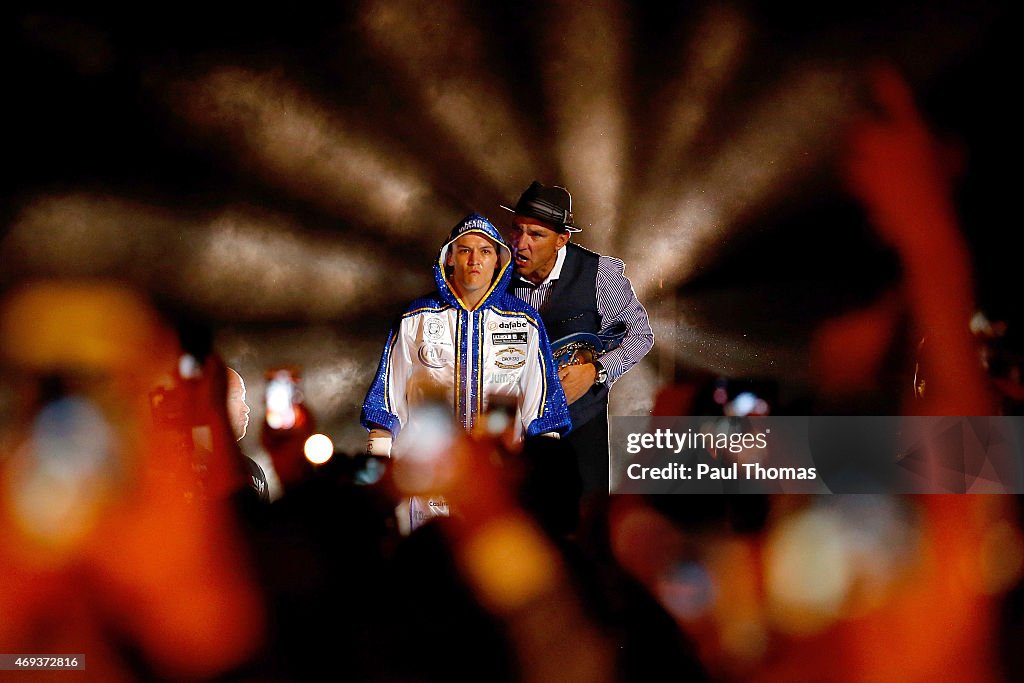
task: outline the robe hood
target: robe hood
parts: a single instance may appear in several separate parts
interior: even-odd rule
[[[511,263],[512,252],[492,223],[478,213],[471,213],[460,221],[453,229],[440,249],[437,261],[434,265],[434,275],[437,288],[442,300],[452,305],[464,309],[468,309],[458,296],[448,273],[450,269],[445,266],[447,256],[454,242],[463,235],[477,233],[493,242],[497,247],[498,260],[495,276],[489,289],[474,310],[483,308],[494,297],[507,289],[512,273]]]

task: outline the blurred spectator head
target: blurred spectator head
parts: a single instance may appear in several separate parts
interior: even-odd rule
[[[244,382],[239,373],[231,368],[227,368],[227,407],[228,415],[232,429],[237,440],[241,440],[245,435],[249,420],[250,408],[246,402],[246,392]]]

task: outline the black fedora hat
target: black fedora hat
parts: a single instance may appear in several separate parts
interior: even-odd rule
[[[511,207],[500,205],[504,209],[521,216],[533,218],[552,225],[557,231],[574,233],[582,230],[574,226],[571,204],[571,195],[565,188],[558,186],[545,186],[537,181],[533,181],[529,187],[523,192],[515,206]]]

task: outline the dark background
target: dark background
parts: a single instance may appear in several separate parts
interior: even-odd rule
[[[310,405],[341,446],[356,448],[358,409],[391,321],[407,301],[432,287],[429,270],[442,235],[470,209],[503,222],[498,204],[513,202],[532,179],[564,184],[574,193],[584,245],[621,256],[655,322],[657,348],[615,391],[614,413],[641,414],[650,409],[654,392],[683,368],[785,381],[798,394],[805,382],[808,334],[821,319],[869,302],[896,279],[898,266],[842,190],[834,170],[846,124],[868,109],[858,76],[871,60],[887,59],[905,74],[929,123],[964,160],[955,198],[974,264],[979,302],[996,316],[1019,317],[1016,293],[1011,147],[1016,78],[1009,65],[1015,30],[1007,2],[845,3],[798,9],[797,3],[598,3],[603,29],[587,36],[573,18],[591,14],[593,3],[517,3],[334,3],[328,6],[182,2],[124,8],[13,2],[3,10],[5,188],[0,239],[3,289],[40,274],[119,277],[210,321],[223,356],[246,377],[257,415],[264,368],[283,361],[303,365]],[[690,240],[687,221],[647,222],[647,212],[696,188],[725,210],[701,240]],[[822,92],[822,100],[787,100],[801,73],[836,73],[846,94]],[[616,197],[603,195],[601,168],[580,163],[589,141],[613,144]],[[397,213],[374,200],[374,187],[387,185],[389,173],[416,180],[417,189]],[[730,68],[720,70],[701,47],[714,27],[736,40]],[[456,93],[468,100],[465,134],[438,115],[435,97]],[[290,133],[275,130],[289,120],[308,124],[311,152],[288,158]],[[675,105],[701,112],[683,144],[666,132]],[[225,72],[249,83],[245,97],[217,101]],[[747,171],[776,172],[769,189],[752,193]],[[490,123],[493,147],[472,149],[472,129]],[[621,125],[608,127],[585,105],[607,103]],[[788,155],[781,136],[800,128],[805,151]],[[603,197],[621,210],[613,219],[597,211]],[[614,85],[601,94],[605,64],[613,64]],[[382,163],[348,167],[346,160],[363,154]],[[698,98],[700,74],[712,74]]]

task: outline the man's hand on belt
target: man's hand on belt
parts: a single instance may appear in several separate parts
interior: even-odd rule
[[[559,369],[559,376],[568,404],[571,404],[583,396],[595,382],[597,375],[595,365],[589,364],[569,365]]]

